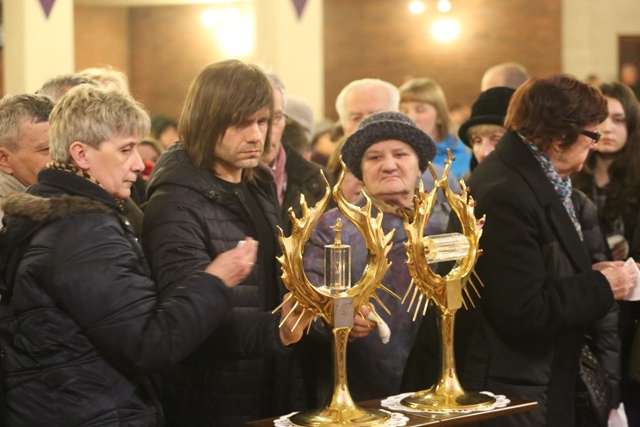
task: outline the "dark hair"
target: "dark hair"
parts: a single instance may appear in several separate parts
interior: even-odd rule
[[[212,64],[203,69],[189,88],[179,122],[178,130],[183,145],[196,166],[211,168],[217,160],[214,153],[214,148],[222,139],[229,126],[238,126],[246,122],[260,110],[267,107],[272,118],[273,114],[273,91],[270,82],[258,67],[235,60],[228,60]],[[270,118],[265,141],[270,141],[272,119]]]
[[[599,215],[604,221],[609,222],[621,216],[628,218],[635,223],[637,214],[640,209],[640,175],[636,172],[640,170],[640,115],[637,98],[627,85],[617,82],[600,85],[600,90],[604,96],[618,100],[621,104],[624,111],[627,131],[627,139],[625,144],[619,152],[613,154],[614,159],[611,164],[608,171],[610,180],[606,190],[606,200],[604,208],[599,210]],[[594,184],[593,173],[597,157],[602,155],[596,151],[589,155],[583,169],[572,177],[572,182],[575,187],[580,189],[589,195],[593,194],[593,188]]]
[[[591,123],[601,123],[607,116],[607,102],[598,89],[590,86],[566,74],[553,74],[540,78],[534,78],[530,79],[514,92],[505,119],[505,128],[519,133],[542,150],[546,149],[555,139],[561,138],[564,146],[569,146],[575,143],[584,127]]]
[[[159,157],[162,153],[162,151],[157,142],[149,139],[144,138],[140,141],[139,145],[142,146],[150,146],[158,155]]]
[[[161,115],[157,115],[159,116],[154,116],[151,120],[151,129],[150,133],[154,138],[159,139],[163,132],[168,128],[173,128],[178,129],[178,125],[175,120],[167,116]]]
[[[285,127],[282,134],[282,144],[286,147],[292,148],[302,155],[311,152],[311,144],[306,132],[305,127],[301,124],[293,119],[287,118]]]

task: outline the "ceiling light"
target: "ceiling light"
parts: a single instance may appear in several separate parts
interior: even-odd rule
[[[451,10],[451,4],[449,0],[439,0],[437,4],[437,7],[440,12],[445,12],[445,13]]]
[[[433,36],[438,40],[442,42],[449,42],[457,38],[460,32],[460,26],[457,20],[451,19],[443,19],[435,21],[432,25],[431,30]]]
[[[409,11],[414,14],[419,14],[423,12],[424,12],[425,8],[424,2],[419,0],[415,0],[410,2],[409,7]]]

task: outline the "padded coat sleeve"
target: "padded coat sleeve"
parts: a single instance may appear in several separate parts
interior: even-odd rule
[[[491,188],[476,208],[477,216],[486,215],[486,222],[480,243],[483,253],[476,266],[476,270],[486,286],[481,290],[482,300],[488,319],[495,328],[505,334],[516,337],[531,336],[551,336],[558,331],[586,324],[604,315],[612,304],[613,296],[605,277],[600,273],[592,270],[566,275],[557,275],[558,263],[568,263],[562,248],[550,231],[543,209],[528,199],[523,198],[515,188],[504,185]]]
[[[208,201],[201,196],[185,197],[174,190],[154,193],[146,207],[143,229],[143,244],[146,256],[150,261],[151,267],[160,287],[164,289],[172,288],[194,272],[203,270],[219,252],[219,248],[231,249],[243,236],[230,233],[227,242],[219,241],[212,243],[205,220]],[[203,350],[210,352],[214,357],[237,358],[251,358],[282,354],[290,351],[280,340],[277,320],[279,315],[239,308],[233,299],[222,301],[230,311],[228,316],[221,322],[216,332],[209,337]]]
[[[181,279],[177,285],[159,294],[155,284],[149,276],[142,253],[133,239],[124,229],[115,216],[88,212],[81,217],[64,220],[58,233],[52,260],[53,269],[48,292],[82,329],[100,352],[112,363],[120,368],[140,374],[155,372],[179,361],[200,345],[228,315],[231,297],[230,290],[217,278],[202,271],[194,271]]]

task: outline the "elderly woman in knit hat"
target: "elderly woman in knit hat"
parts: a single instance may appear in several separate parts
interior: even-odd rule
[[[405,264],[406,254],[403,244],[407,240],[403,225],[403,213],[412,208],[416,180],[427,167],[436,152],[435,144],[429,136],[418,128],[408,116],[398,112],[378,112],[364,119],[353,134],[348,137],[342,148],[343,161],[355,177],[363,181],[365,189],[374,204],[373,216],[380,210],[384,212],[382,227],[385,233],[395,229],[392,241],[393,245],[388,256],[392,264],[382,283],[398,295],[404,295],[411,280],[408,270]],[[384,397],[399,393],[403,369],[418,330],[419,321],[413,322],[399,301],[386,293],[380,292],[378,296],[391,312],[391,317],[381,309],[378,313],[391,329],[390,342],[384,344],[378,334],[368,334],[376,324],[356,317],[347,356],[347,369],[351,394],[358,401]],[[351,277],[353,284],[360,278],[366,264],[367,252],[364,240],[354,225],[336,208],[325,213],[316,226],[305,250],[305,267],[309,280],[316,285],[324,283],[324,246],[333,242],[334,230],[330,228],[341,217],[343,226],[342,242],[352,247]],[[331,374],[318,369],[318,383],[319,398],[329,394]],[[438,234],[444,231],[439,218],[430,219],[424,233]],[[363,207],[365,200],[361,197],[356,204]]]

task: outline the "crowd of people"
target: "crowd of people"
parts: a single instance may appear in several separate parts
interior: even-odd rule
[[[395,229],[388,258],[392,263],[381,283],[402,297],[412,281],[406,261],[404,219],[412,215],[414,192],[420,179],[428,191],[449,166],[448,186],[459,193],[461,177],[477,202],[476,215],[487,215],[476,272],[484,284],[475,306],[457,313],[456,362],[463,387],[539,403],[535,410],[484,421],[485,426],[588,426],[607,421],[584,415],[576,391],[581,350],[587,345],[607,372],[612,413],[623,407],[630,427],[640,427],[640,302],[628,299],[640,278],[635,260],[640,258],[640,107],[631,87],[619,81],[594,86],[563,73],[530,77],[520,63],[502,63],[486,71],[469,115],[456,124],[439,83],[427,77],[411,78],[399,86],[373,77],[348,82],[336,99],[337,122],[315,122],[307,102],[288,93],[278,74],[237,60],[224,60],[205,67],[191,83],[179,118],[150,114],[129,92],[126,76],[116,70],[95,68],[51,78],[34,94],[9,95],[0,101],[0,284],[1,418],[5,426],[240,426],[255,420],[322,406],[332,391],[327,332],[288,295],[281,278],[279,232],[289,235],[293,229],[289,212],[301,216],[301,196],[310,207],[325,196],[326,180],[333,186],[345,166],[342,190],[347,201],[361,208],[369,197],[385,234]],[[345,363],[352,397],[360,402],[430,387],[441,369],[436,319],[431,313],[415,319],[399,301],[380,291],[374,322],[355,315]],[[312,284],[324,285],[324,247],[334,242],[335,222],[342,219],[342,243],[352,245],[351,278],[355,284],[367,266],[365,239],[336,207],[321,216],[304,249],[304,269]],[[442,234],[458,229],[444,194],[437,195],[424,235]],[[387,343],[375,332],[383,321],[392,331]]]

